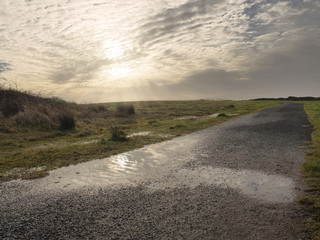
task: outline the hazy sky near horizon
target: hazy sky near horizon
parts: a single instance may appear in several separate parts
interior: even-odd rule
[[[302,96],[320,96],[320,0],[314,0],[169,0],[45,0],[0,0],[0,83],[17,83],[18,88],[61,97],[68,100],[79,102],[93,102],[170,99],[204,99],[208,98],[231,99],[247,99],[259,97]]]

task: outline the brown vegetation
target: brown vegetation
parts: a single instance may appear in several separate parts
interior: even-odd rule
[[[26,92],[22,92],[12,89],[0,89],[0,105],[1,125],[8,124],[20,126],[36,126],[45,129],[56,129],[67,130],[75,128],[75,120],[72,105],[56,98],[47,98]]]

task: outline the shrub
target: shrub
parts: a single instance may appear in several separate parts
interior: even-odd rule
[[[111,136],[110,140],[112,141],[121,142],[126,141],[128,140],[125,133],[119,129],[119,128],[115,126],[116,127],[111,127],[110,132],[111,132]]]
[[[100,105],[97,106],[97,111],[100,112],[105,112],[107,109],[104,107],[106,106]]]
[[[115,116],[118,117],[127,117],[131,115],[134,115],[135,113],[135,109],[133,105],[118,105],[116,108]]]
[[[98,113],[107,111],[106,107],[102,105],[97,105],[95,106],[93,105],[89,107],[90,110],[95,113]]]
[[[17,125],[26,126],[40,126],[48,128],[50,128],[54,125],[53,124],[50,118],[46,115],[35,110],[30,109],[23,112],[19,112],[14,118],[15,121]]]
[[[234,108],[236,107],[232,104],[225,106],[226,109],[230,108]]]
[[[71,130],[75,128],[75,121],[74,117],[71,113],[65,112],[61,114],[60,115],[58,119],[59,121],[60,130]]]
[[[6,118],[13,116],[19,113],[24,111],[23,105],[17,101],[10,101],[7,99],[6,99],[2,101],[0,106],[0,110]]]

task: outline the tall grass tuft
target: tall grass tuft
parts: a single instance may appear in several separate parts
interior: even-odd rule
[[[115,116],[118,117],[128,117],[135,114],[135,109],[133,105],[132,104],[130,105],[121,104],[116,107]]]
[[[32,109],[26,111],[18,113],[14,118],[15,121],[17,125],[24,126],[39,126],[47,128],[52,128],[54,124],[53,125],[52,121],[49,116],[36,110]]]
[[[64,112],[60,114],[58,118],[59,120],[59,124],[60,130],[71,130],[75,128],[75,120],[73,115],[69,112]]]
[[[39,127],[39,129],[52,129],[69,130],[75,128],[75,119],[71,109],[75,109],[79,106],[75,104],[68,103],[57,98],[47,98],[28,92],[22,92],[17,90],[0,88],[0,117],[2,120],[2,125],[9,124],[13,124],[24,127],[28,126]]]
[[[112,126],[110,130],[111,136],[110,140],[112,141],[121,142],[126,141],[129,139],[125,136],[127,135],[116,126]]]
[[[5,99],[1,101],[0,108],[3,115],[7,118],[8,118],[17,114],[24,111],[24,108],[22,104],[17,101],[10,101],[7,99]]]

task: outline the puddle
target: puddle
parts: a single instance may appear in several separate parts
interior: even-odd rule
[[[166,138],[175,137],[175,135],[171,134],[160,134],[162,133],[155,135],[159,137]]]
[[[133,133],[128,135],[127,137],[142,136],[147,136],[152,134],[152,132],[148,131],[141,131],[143,132],[139,132]]]
[[[199,116],[184,116],[186,117],[182,117],[176,118],[176,120],[180,120],[193,119],[199,118]]]
[[[214,118],[220,117],[218,116],[221,114],[222,114],[224,113],[214,113],[216,114],[212,114],[205,117]],[[226,116],[236,116],[239,114],[224,114]]]
[[[184,116],[186,117],[181,117],[175,119],[177,120],[181,120],[192,119],[201,118],[198,116]],[[204,116],[201,117],[208,118],[215,118],[220,117],[218,116],[222,113],[215,113],[210,115]],[[227,116],[236,116],[239,114],[224,114]]]
[[[12,175],[16,175],[20,176],[24,173],[31,173],[33,172],[45,170],[45,167],[43,166],[39,167],[25,168],[14,168],[10,170],[3,173],[0,173],[0,177],[6,177]]]
[[[18,182],[25,185],[24,189],[28,189],[29,183],[33,191],[37,192],[42,191],[54,191],[61,192],[61,190],[67,191],[93,187],[114,188],[143,185],[147,191],[168,190],[172,190],[176,188],[194,188],[202,185],[216,188],[229,189],[233,189],[243,195],[257,200],[272,203],[287,203],[295,200],[295,184],[291,179],[280,175],[273,175],[251,170],[243,169],[220,168],[209,166],[206,167],[202,166],[191,168],[185,168],[187,162],[197,162],[197,159],[203,157],[212,158],[205,152],[199,155],[199,148],[202,143],[202,135],[197,133],[188,135],[175,138],[171,140],[151,145],[125,153],[102,159],[95,160],[57,169],[50,172],[49,176],[42,179],[38,179],[32,182],[22,181]],[[27,194],[32,194],[30,189]]]
[[[275,203],[285,203],[292,202],[295,198],[294,188],[295,186],[294,182],[289,178],[279,175],[270,175],[255,171],[243,170],[238,170],[223,168],[202,167],[191,170],[189,169],[180,169],[164,181],[160,181],[152,183],[147,187],[152,191],[186,187],[194,188],[200,185],[205,185],[210,186],[210,185],[221,188],[231,188],[239,191],[245,195],[263,201]]]
[[[214,113],[216,114],[212,114],[205,117],[211,118],[215,118],[219,116],[218,115],[221,113]]]
[[[41,149],[51,147],[65,146],[80,145],[92,144],[93,143],[99,142],[99,140],[95,139],[93,140],[86,141],[72,142],[62,142],[52,143],[48,143],[32,147],[31,149]]]
[[[168,134],[163,134],[159,133],[161,134],[154,133],[150,131],[141,131],[143,132],[138,132],[130,134],[127,137],[131,138],[129,137],[140,136],[155,136],[159,137],[164,138],[174,137],[176,135]]]
[[[74,166],[65,167],[52,171],[45,184],[48,188],[65,189],[75,189],[85,187],[110,187],[114,188],[128,186],[136,186],[141,183],[146,187],[147,191],[170,190],[177,188],[194,188],[201,185],[210,186],[224,189],[229,188],[233,189],[244,195],[261,201],[273,203],[286,203],[294,201],[295,198],[294,183],[291,179],[280,175],[271,175],[256,171],[231,169],[227,168],[201,167],[189,169],[183,168],[185,163],[196,158],[192,151],[197,142],[196,134],[192,139],[183,137],[152,145],[139,149],[107,158],[79,164]]]

